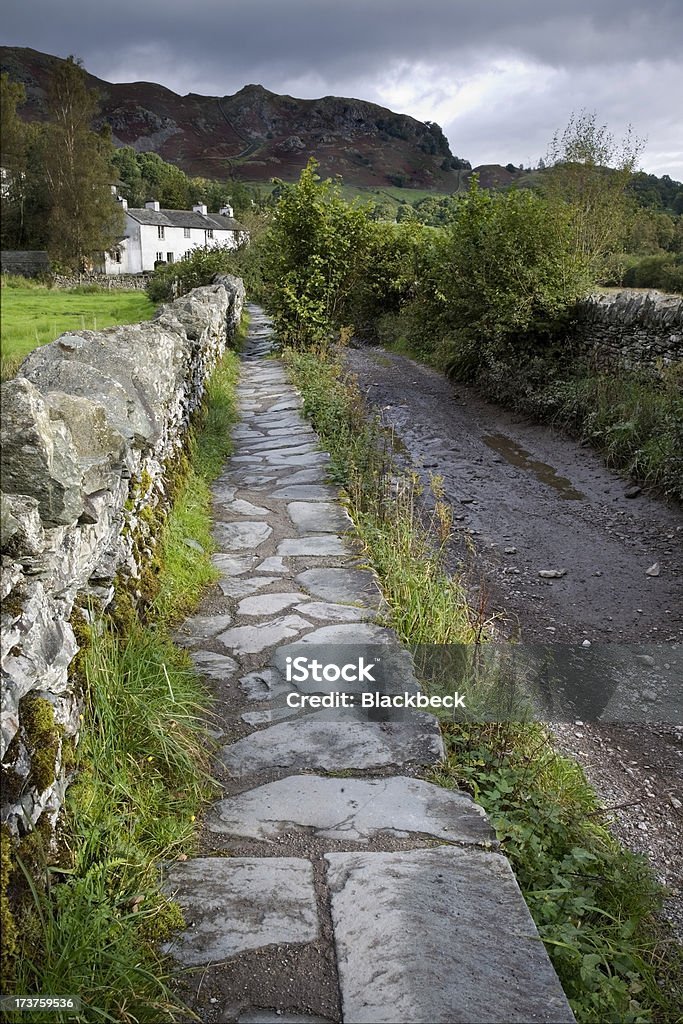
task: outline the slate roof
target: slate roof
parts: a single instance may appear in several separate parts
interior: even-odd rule
[[[205,216],[194,211],[180,210],[161,210],[157,211],[146,208],[128,208],[125,212],[139,223],[145,225],[205,229],[214,229],[241,232],[245,230],[234,218],[218,214],[209,213]]]

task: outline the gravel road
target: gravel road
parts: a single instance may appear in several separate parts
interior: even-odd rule
[[[529,642],[580,644],[587,640],[604,654],[610,645],[633,645],[634,651],[680,654],[683,641],[683,518],[679,509],[642,492],[631,498],[628,482],[606,469],[598,455],[551,429],[489,403],[469,386],[453,384],[432,370],[380,348],[362,347],[348,350],[348,363],[372,406],[377,409],[426,483],[432,473],[443,477],[446,498],[453,508],[456,529],[448,559],[453,568],[462,564],[467,549],[467,574],[471,587],[486,592],[489,613],[499,613],[503,631]],[[582,721],[557,725],[558,744],[579,759],[607,807],[619,807],[613,813],[613,831],[632,849],[647,855],[671,891],[667,913],[683,937],[683,857],[680,840],[683,793],[683,719],[669,715],[668,724],[633,725]],[[668,680],[680,709],[680,680]],[[554,570],[566,573],[560,578],[543,578],[538,573]]]

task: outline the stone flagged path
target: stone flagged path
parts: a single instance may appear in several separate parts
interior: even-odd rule
[[[301,400],[280,362],[268,358],[273,341],[269,321],[257,307],[249,307],[252,318],[238,390],[241,420],[234,430],[235,452],[213,489],[218,585],[176,637],[216,694],[220,742],[216,770],[224,791],[206,817],[202,856],[167,867],[164,887],[183,907],[187,928],[165,947],[184,969],[190,1004],[202,1020],[228,1022],[441,1022],[570,1022],[574,1020],[505,857],[499,853],[485,813],[468,797],[414,777],[444,756],[440,732],[434,717],[414,710],[388,720],[356,709],[303,712],[286,706],[287,693],[357,692],[368,684],[290,683],[284,677],[285,658],[308,650],[338,664],[349,646],[389,665],[392,692],[417,691],[409,657],[382,621],[383,601],[375,576],[363,566],[348,517],[325,474],[329,457],[301,413]]]

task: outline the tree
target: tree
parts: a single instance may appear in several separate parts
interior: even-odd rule
[[[556,133],[549,148],[548,158],[549,168],[543,176],[542,191],[552,204],[568,204],[575,252],[585,263],[597,281],[609,270],[611,261],[622,248],[633,206],[627,190],[644,143],[632,135],[630,127],[623,141],[617,141],[605,126],[597,125],[595,113],[573,114],[563,134]]]
[[[267,239],[266,281],[269,286],[268,306],[280,338],[301,346],[326,341],[335,329],[343,324],[352,294],[362,275],[371,227],[368,209],[356,202],[349,204],[342,198],[339,183],[332,180],[321,181],[316,172],[317,162],[311,158],[296,184],[276,183],[279,193],[279,201]]]
[[[70,268],[79,268],[96,253],[111,249],[123,235],[123,216],[111,193],[113,148],[110,131],[94,132],[91,126],[97,107],[97,97],[88,87],[85,71],[72,56],[58,65],[53,75],[48,93],[48,107],[53,120],[45,129],[45,146],[42,153],[42,168],[50,202],[48,221],[49,249],[52,255]]]
[[[2,248],[12,248],[20,246],[24,230],[25,184],[27,133],[23,124],[17,114],[17,107],[25,101],[26,95],[22,85],[10,81],[9,76],[4,72],[0,77],[0,164],[3,169],[3,178],[1,183],[2,211]]]
[[[485,360],[512,347],[517,350],[537,345],[549,337],[568,307],[587,289],[585,265],[575,256],[568,207],[554,208],[543,198],[528,189],[496,193],[478,188],[477,176],[473,174],[467,195],[461,198],[453,221],[436,246],[432,267],[422,283],[424,317],[435,336],[450,337],[453,357],[451,369],[462,377],[472,376]]]

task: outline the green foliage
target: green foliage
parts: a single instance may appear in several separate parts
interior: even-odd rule
[[[494,352],[509,345],[516,350],[548,338],[575,299],[587,288],[586,268],[573,252],[566,210],[551,207],[540,197],[526,190],[497,194],[481,190],[473,175],[468,193],[459,203],[451,225],[435,244],[433,261],[423,278],[417,298],[425,321],[424,330],[433,339],[450,339],[445,357],[452,371],[466,378]]]
[[[633,210],[633,204],[627,192],[644,142],[632,136],[630,129],[623,141],[618,142],[606,127],[597,124],[595,114],[584,113],[573,115],[563,133],[555,135],[550,147],[548,167],[541,181],[542,192],[553,206],[569,208],[573,249],[577,257],[584,262],[594,279],[601,281],[609,270],[613,257],[621,250]]]
[[[109,131],[93,132],[92,122],[97,110],[97,96],[88,88],[86,72],[72,56],[57,65],[48,87],[48,105],[50,120],[44,124],[20,125],[12,114],[18,95],[9,84],[3,85],[3,102],[7,98],[10,159],[10,183],[2,201],[2,243],[4,248],[46,248],[52,257],[68,268],[81,269],[95,254],[110,249],[123,235],[123,214],[111,195],[113,145]]]
[[[163,160],[158,154],[150,152],[140,153],[130,147],[121,147],[114,152],[113,163],[119,178],[119,191],[132,208],[143,207],[145,202],[153,199],[159,201],[162,208],[173,209],[188,209],[198,203],[206,204],[210,212],[217,212],[225,205],[232,206],[238,219],[265,205],[257,189],[240,181],[227,179],[220,181],[188,176],[178,167]]]
[[[178,651],[163,634],[137,629],[123,639],[100,623],[91,632],[91,642],[80,663],[86,700],[77,758],[78,778],[67,793],[66,818],[62,828],[64,851],[60,865],[47,867],[48,850],[43,850],[45,889],[37,881],[20,853],[15,873],[23,868],[32,897],[19,916],[21,928],[20,953],[16,961],[15,990],[23,993],[78,992],[84,1001],[83,1021],[152,1019],[172,1021],[172,1007],[177,1004],[168,987],[168,972],[149,936],[178,922],[177,917],[158,890],[156,862],[194,849],[194,819],[209,789],[203,729],[208,698],[195,679],[186,656]],[[50,1020],[67,1019],[51,1013]]]
[[[327,341],[335,328],[344,324],[348,303],[360,281],[365,263],[371,224],[369,209],[354,202],[348,205],[342,197],[339,183],[331,180],[321,181],[316,172],[317,162],[311,159],[295,185],[279,182],[279,201],[266,241],[265,283],[267,287],[266,302],[279,336],[285,342],[299,347]]]
[[[154,608],[156,614],[163,623],[175,623],[195,608],[202,592],[218,576],[210,560],[214,545],[211,530],[211,502],[210,483],[219,473],[232,451],[231,429],[237,418],[235,389],[239,368],[236,352],[229,351],[211,376],[199,423],[190,445],[189,469],[178,490],[173,507],[163,526],[160,557],[164,570],[160,577]],[[201,551],[187,544],[188,539],[200,545]]]
[[[487,811],[504,853],[509,857],[527,903],[579,1022],[646,1022],[655,1019],[674,1021],[681,987],[674,956],[669,953],[667,966],[667,937],[659,934],[653,915],[661,901],[661,892],[646,861],[621,849],[608,832],[594,794],[577,764],[554,752],[541,725],[503,722],[483,725],[442,724],[447,752],[446,762],[434,772],[434,781],[468,790]]]

